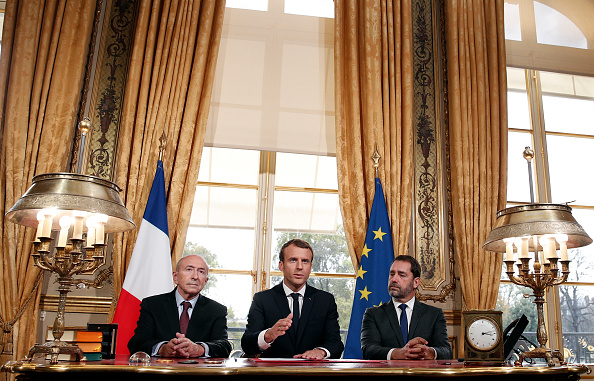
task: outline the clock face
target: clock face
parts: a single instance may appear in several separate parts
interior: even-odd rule
[[[477,350],[482,351],[487,351],[491,350],[497,346],[500,340],[499,331],[495,322],[488,318],[478,318],[468,325],[466,333],[469,344]]]

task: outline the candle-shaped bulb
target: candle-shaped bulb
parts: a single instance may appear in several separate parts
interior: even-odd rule
[[[525,237],[520,237],[516,239],[516,243],[515,243],[518,248],[518,257],[521,258],[528,258],[529,254],[529,241],[530,237],[528,236],[523,236]]]
[[[36,235],[36,242],[40,242],[39,237],[41,237],[43,233],[44,222],[45,220],[45,216],[43,213],[43,211],[40,211],[37,215],[38,225]]]
[[[544,264],[549,263],[549,259],[557,255],[553,254],[555,251],[555,245],[554,241],[550,235],[543,235],[540,239],[540,244],[543,248],[543,250]]]
[[[64,216],[60,218],[59,223],[60,227],[61,227],[57,246],[60,247],[65,247],[67,242],[68,234],[69,229],[72,223],[72,218],[69,216]]]
[[[104,227],[108,220],[108,216],[104,214],[97,214],[95,215],[96,227],[96,234],[95,243],[98,244],[104,244]]]
[[[96,222],[94,216],[89,216],[86,221],[87,231],[87,240],[86,247],[91,247],[95,242],[95,234]]]
[[[44,209],[41,211],[43,214],[45,219],[44,222],[41,236],[50,238],[52,229],[53,219],[56,214],[56,209],[51,208],[53,209]]]
[[[86,217],[89,213],[84,211],[74,210],[72,214],[74,219],[74,223],[73,236],[72,238],[77,239],[82,239],[83,227],[83,222]]]
[[[512,261],[514,260],[513,251],[513,243],[515,241],[511,238],[507,238],[503,240],[506,245],[506,261]]]
[[[567,247],[568,235],[566,234],[556,234],[555,237],[560,247],[560,254],[561,260],[568,260]]]

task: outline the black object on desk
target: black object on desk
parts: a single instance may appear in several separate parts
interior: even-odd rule
[[[115,357],[116,344],[117,336],[118,324],[105,324],[87,323],[87,331],[102,332],[101,352],[103,359],[114,359]]]

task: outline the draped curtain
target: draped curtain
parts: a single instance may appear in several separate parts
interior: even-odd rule
[[[482,250],[482,246],[495,220],[496,211],[505,207],[507,184],[507,95],[504,29],[504,0],[446,0],[446,40],[449,104],[449,118],[452,200],[455,247],[460,273],[462,292],[466,309],[492,309],[496,306],[501,270],[502,256]]]
[[[7,2],[5,11],[0,69],[0,140],[2,149],[0,159],[0,216],[4,215],[28,188],[34,175],[65,170],[70,152],[93,21],[95,3],[85,1],[17,0]],[[20,360],[35,342],[37,334],[37,312],[40,294],[40,270],[34,266],[30,256],[31,243],[34,239],[35,229],[25,228],[3,219],[0,225],[0,235],[2,239],[0,254],[2,273],[0,284],[0,321],[2,328],[0,343],[4,351],[1,360]],[[9,342],[13,340],[11,354]]]
[[[215,0],[192,1],[155,0],[140,2],[135,38],[125,93],[119,139],[117,183],[122,189],[124,202],[136,224],[140,225],[157,165],[161,135],[166,134],[166,146],[163,157],[166,184],[169,231],[174,263],[180,258],[183,252],[196,186],[212,90],[215,68],[222,30],[225,1]],[[137,230],[128,233],[115,235],[113,256],[115,294],[119,296],[136,239]]]
[[[413,180],[413,127],[412,12],[410,0],[335,0],[335,85],[338,182],[341,208],[346,238],[354,267],[358,268],[364,243],[368,218],[374,195],[374,164],[372,158],[376,145],[381,158],[379,165],[379,177],[383,185],[394,241],[396,254],[407,253],[412,212]]]

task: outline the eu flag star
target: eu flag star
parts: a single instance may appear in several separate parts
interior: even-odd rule
[[[374,234],[375,232],[374,240],[378,238],[383,242],[383,236],[388,233],[385,233],[381,231],[381,225],[377,231],[373,231]]]
[[[364,298],[369,301],[368,296],[368,295],[372,293],[371,291],[367,291],[367,287],[366,285],[364,290],[359,290],[360,294],[361,292],[361,298],[359,299],[363,299]]]
[[[363,249],[362,256],[362,257],[365,256],[368,258],[369,258],[368,253],[373,250],[372,249],[368,249],[366,244],[365,244]]]
[[[359,276],[362,280],[363,278],[364,273],[368,272],[367,271],[363,270],[361,265],[357,273],[357,277],[355,278],[359,278]]]

